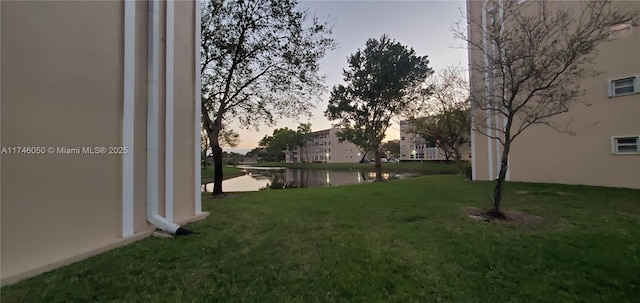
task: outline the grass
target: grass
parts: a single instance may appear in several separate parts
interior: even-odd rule
[[[226,198],[213,200],[203,194],[203,209],[212,213],[207,219],[188,225],[199,235],[166,239],[150,238],[1,289],[2,302],[363,302],[637,302],[640,285],[640,190],[541,184],[507,183],[504,209],[543,217],[544,221],[526,225],[471,220],[460,209],[467,206],[488,207],[492,183],[469,181],[460,176],[426,176],[419,178],[350,186],[266,191],[230,195]]]
[[[232,166],[228,166],[224,165],[223,168],[223,178],[224,180],[244,175],[244,172],[240,169],[236,167]],[[212,164],[205,169],[201,167],[201,184],[213,182],[214,174],[214,170]]]
[[[425,161],[422,163],[416,161],[414,162],[386,163],[382,163],[382,167],[383,171],[401,172],[404,171],[420,172],[424,174],[458,174],[458,168],[455,162],[451,161],[450,163],[429,161]],[[253,164],[254,166],[273,167],[303,168],[308,169],[324,169],[347,170],[359,170],[361,169],[374,170],[374,163],[290,163],[269,162]],[[463,166],[470,166],[469,162],[463,162]]]

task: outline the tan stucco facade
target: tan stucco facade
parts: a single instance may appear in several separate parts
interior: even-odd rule
[[[298,147],[293,153],[287,156],[287,162],[316,162],[339,163],[358,163],[362,157],[361,152],[356,145],[348,141],[340,142],[337,135],[341,130],[337,128],[333,128],[312,132],[310,135],[312,139],[306,142],[304,149]]]
[[[635,77],[636,92],[640,83],[640,29],[637,25],[638,20],[633,20],[634,24],[623,36],[612,39],[600,45],[594,67],[601,73],[597,77],[584,79],[581,84],[587,93],[580,101],[572,104],[568,112],[554,117],[553,121],[555,125],[565,128],[573,134],[559,132],[545,125],[534,125],[524,131],[513,143],[510,155],[507,179],[513,181],[556,183],[617,187],[640,188],[640,152],[615,153],[615,137],[636,138],[640,137],[640,94],[636,93],[613,97],[609,97],[610,80]],[[491,180],[497,177],[502,146],[475,131],[473,138],[472,159],[475,180]],[[473,64],[482,64],[482,54],[470,47],[469,56],[471,70],[470,75],[472,89],[483,89],[483,75],[473,68]],[[467,0],[469,15],[481,19],[483,1]],[[581,3],[577,1],[546,1],[547,9],[551,10],[560,3],[565,6],[573,6],[577,12]],[[640,11],[640,1],[613,1],[626,9]],[[478,28],[469,26],[471,39],[483,39]]]
[[[1,181],[1,278],[4,285],[148,236],[156,227],[147,222],[147,70],[148,64],[147,1],[135,1],[135,36],[133,48],[135,55],[134,75],[125,78],[125,1],[2,1],[0,5],[1,19],[1,144],[3,148],[26,147],[43,147],[36,156],[4,149],[0,162]],[[174,49],[174,112],[173,177],[173,221],[177,223],[190,221],[205,215],[197,212],[196,173],[196,97],[196,10],[194,1],[175,1]],[[159,198],[160,215],[165,215],[165,137],[167,133],[164,106],[166,83],[165,57],[167,48],[165,35],[166,3],[160,5],[161,48],[159,94],[160,99]],[[126,79],[130,79],[133,90],[133,128],[125,129],[122,117],[126,115],[123,93]],[[126,231],[126,203],[123,194],[123,187],[132,188],[132,234]],[[124,146],[123,135],[128,132],[133,134],[133,146]],[[123,166],[125,147],[133,160],[132,167]],[[122,182],[125,171],[133,171],[133,183]],[[95,151],[95,147],[105,147],[105,155]]]

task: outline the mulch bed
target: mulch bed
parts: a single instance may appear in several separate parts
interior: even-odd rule
[[[466,213],[469,218],[480,221],[489,222],[495,221],[498,222],[504,222],[513,224],[517,225],[528,224],[533,224],[542,222],[545,219],[539,216],[538,216],[521,213],[517,212],[509,211],[502,211],[506,218],[504,219],[499,219],[489,215],[487,210],[485,210],[475,207],[463,207],[462,211]]]

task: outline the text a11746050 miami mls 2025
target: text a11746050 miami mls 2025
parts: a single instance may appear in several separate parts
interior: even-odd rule
[[[51,154],[62,155],[121,155],[128,154],[130,148],[123,146],[76,146],[72,147],[66,146],[51,146],[47,147],[43,146],[31,146],[27,147],[21,146],[13,146],[9,147],[1,147],[1,155],[42,155],[46,154],[53,155]]]

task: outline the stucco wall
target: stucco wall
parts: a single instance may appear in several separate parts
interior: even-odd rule
[[[607,88],[608,80],[627,77],[640,74],[640,30],[635,25],[631,35],[603,43],[599,48],[599,53],[594,66],[601,73],[597,77],[584,79],[580,85],[588,91],[585,96],[570,106],[570,112],[553,117],[554,124],[575,134],[573,135],[557,131],[545,125],[535,125],[529,128],[513,142],[510,158],[510,176],[512,181],[542,182],[640,188],[640,154],[618,155],[611,154],[611,136],[640,136],[640,94],[609,98]],[[477,180],[490,180],[488,170],[492,162],[495,179],[499,160],[496,153],[495,141],[491,141],[493,154],[491,159],[488,155],[487,138],[476,132],[474,156],[476,163]],[[469,1],[470,14],[477,18],[481,17],[482,1]],[[626,1],[615,1],[628,9],[640,10],[640,2]],[[477,88],[482,87],[482,75],[472,71],[472,84]],[[479,52],[470,50],[470,58],[472,62],[481,63],[482,56]],[[580,3],[576,1],[562,1],[563,6],[573,6],[577,12]],[[477,28],[472,28],[472,37],[480,39]],[[556,2],[550,2],[548,7],[551,11]]]
[[[60,1],[35,2],[31,1],[3,2],[1,11],[2,27],[1,39],[2,89],[1,135],[3,147],[21,146],[68,147],[120,146],[122,129],[123,53],[123,6],[121,2],[105,1],[88,3]],[[2,193],[1,264],[3,277],[41,266],[108,243],[121,235],[121,156],[113,155],[54,154],[43,155],[2,155]]]
[[[124,81],[124,1],[1,1],[1,26],[1,143],[2,147],[33,146],[81,148],[86,147],[119,147],[123,145]],[[1,183],[1,268],[2,284],[15,282],[19,278],[36,274],[142,238],[156,228],[146,221],[147,195],[147,30],[147,1],[137,1],[135,5],[134,142],[129,151],[134,153],[133,180],[133,236],[123,239],[123,157],[119,155],[71,154],[19,155],[3,154],[0,163]],[[183,222],[204,217],[195,215],[195,60],[195,3],[190,1],[175,1],[174,88],[174,222]],[[160,53],[159,110],[159,209],[161,215],[165,214],[165,105],[166,2],[160,2],[161,34]]]

